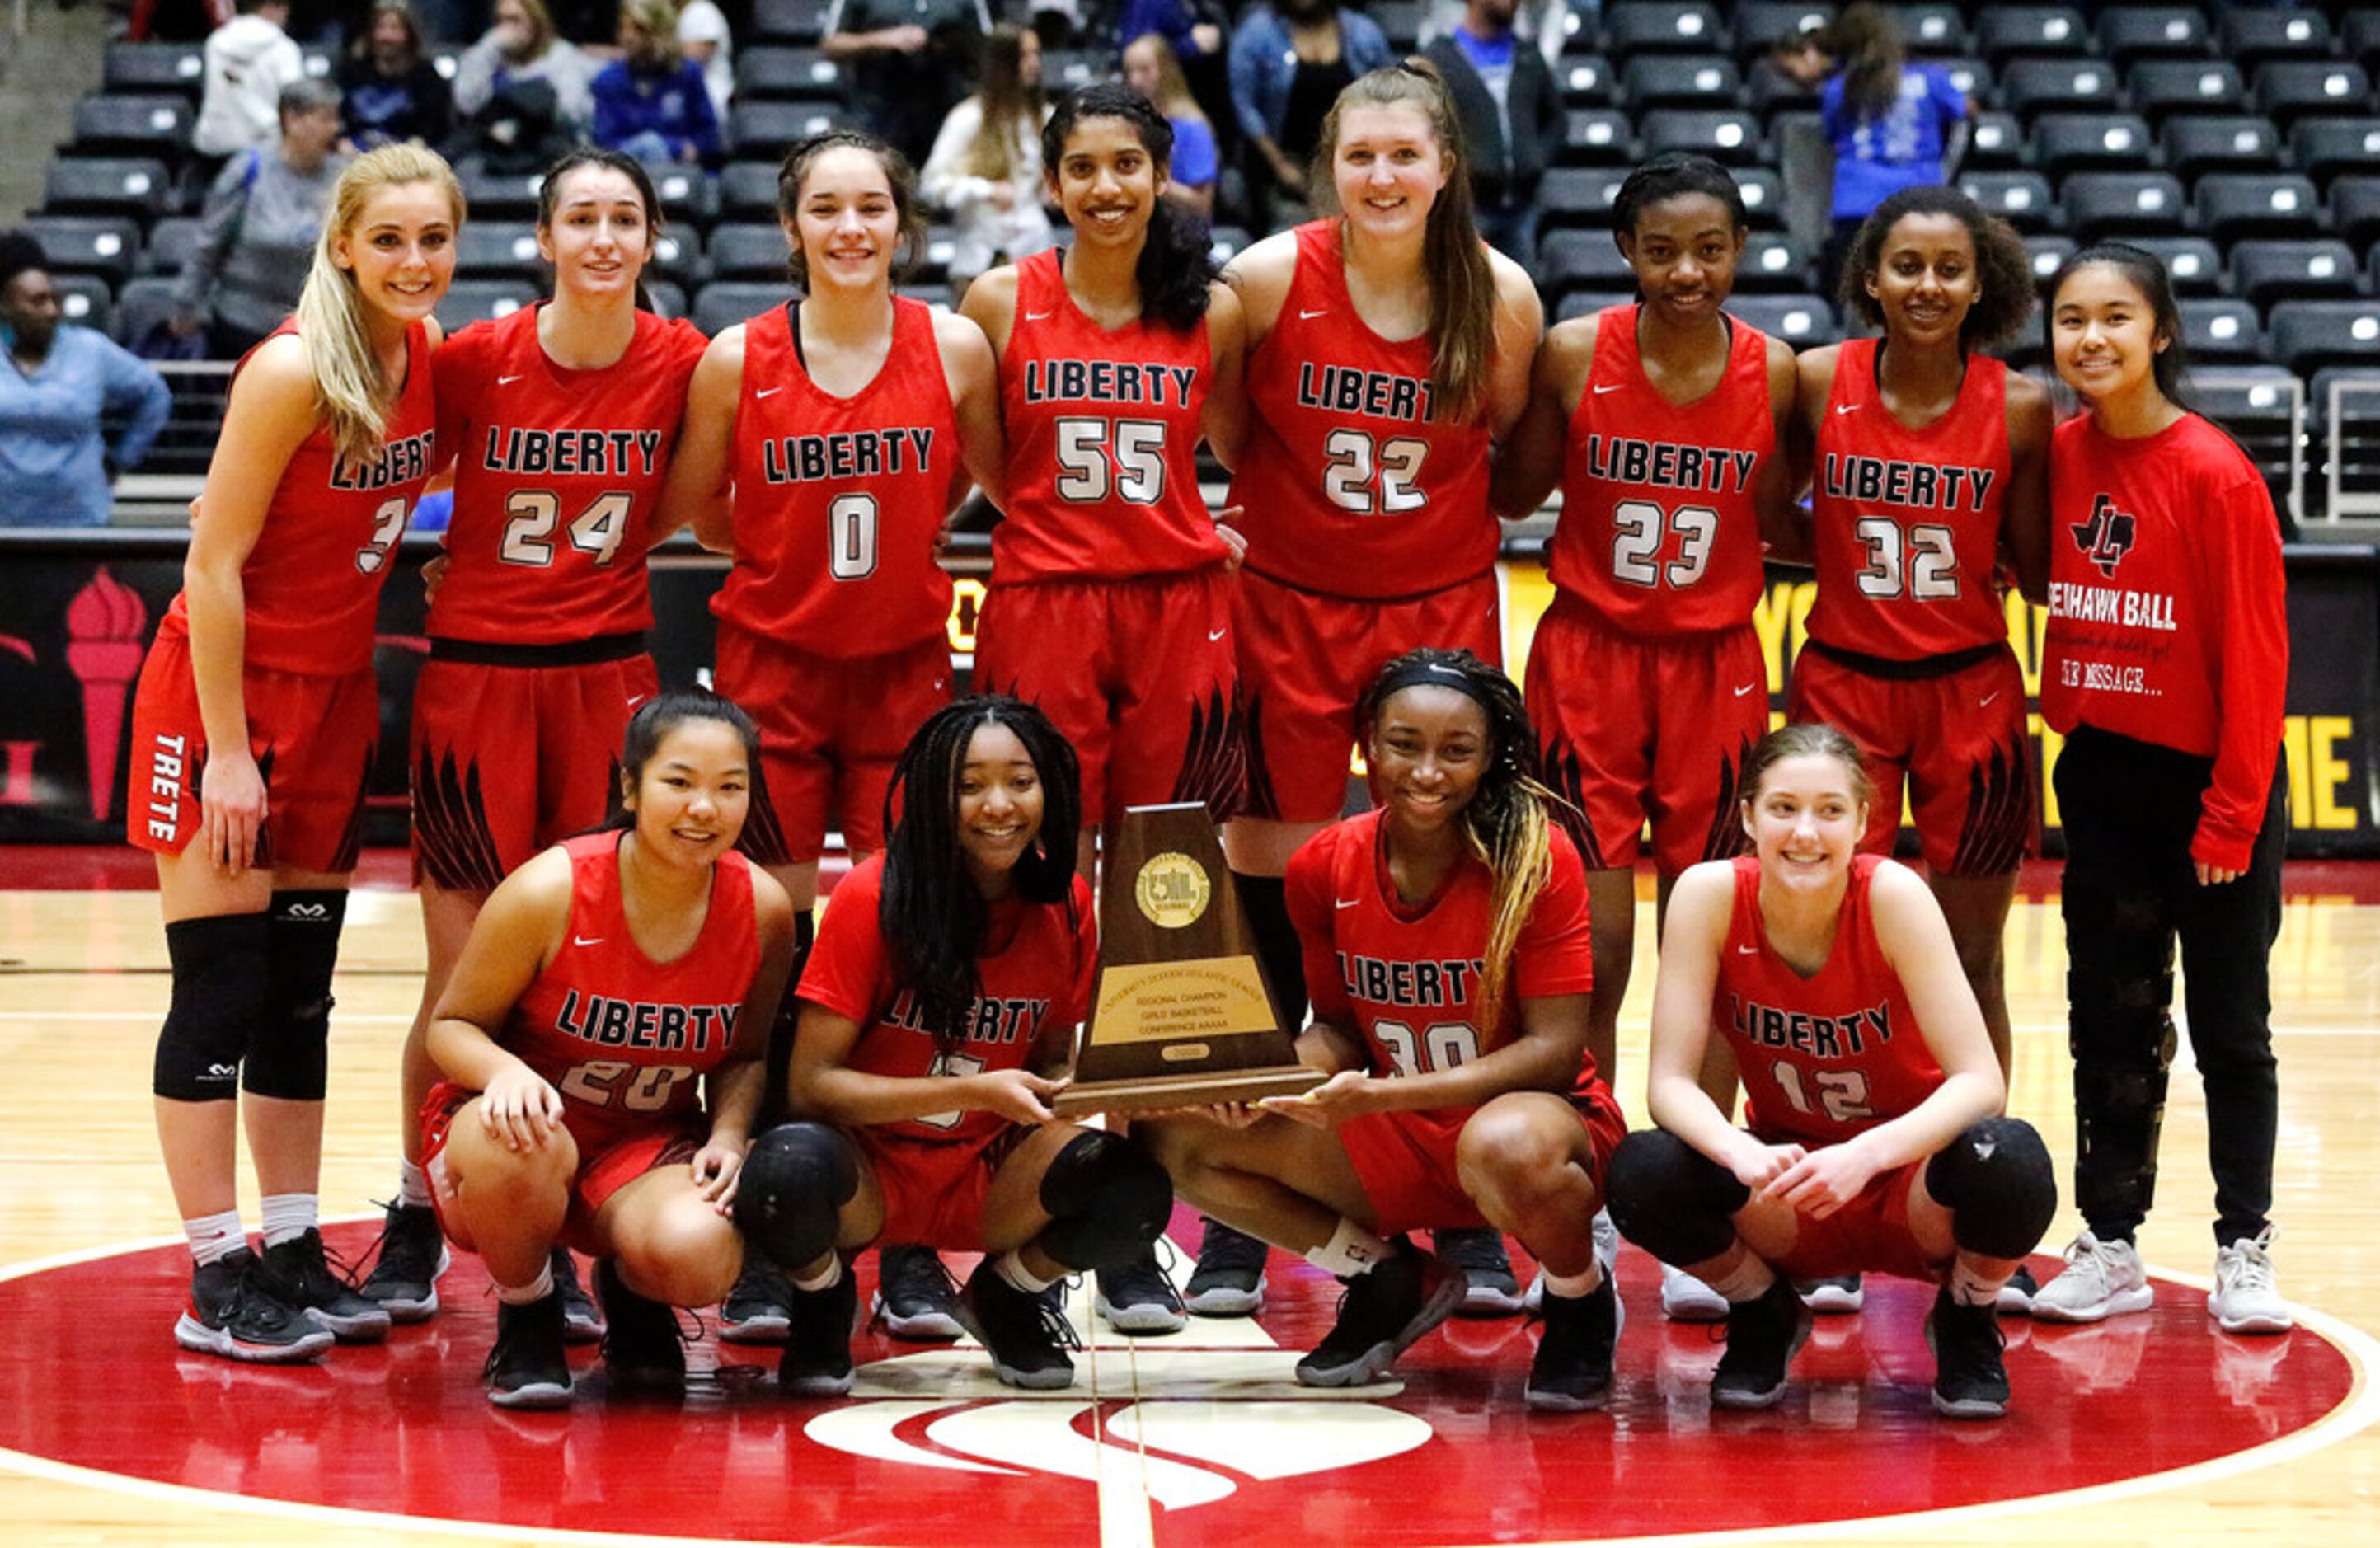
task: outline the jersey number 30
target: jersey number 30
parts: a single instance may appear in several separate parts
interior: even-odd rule
[[[1372,1034],[1388,1052],[1399,1077],[1451,1070],[1478,1058],[1477,1033],[1468,1022],[1451,1022],[1432,1023],[1416,1032],[1408,1024],[1388,1020],[1374,1021]]]

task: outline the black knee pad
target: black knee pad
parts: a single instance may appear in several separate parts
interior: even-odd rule
[[[1924,1182],[1929,1194],[1951,1211],[1953,1240],[1964,1251],[1992,1258],[2020,1258],[2038,1245],[2055,1213],[2058,1201],[2053,1163],[2037,1131],[2024,1120],[2000,1117],[1981,1120],[1968,1128],[1927,1162]]]
[[[837,1130],[821,1123],[804,1121],[779,1125],[761,1134],[752,1144],[742,1168],[734,1206],[735,1222],[749,1244],[783,1270],[794,1271],[809,1266],[835,1244],[839,1210],[855,1196],[857,1180],[856,1153],[850,1140]]]
[[[255,1031],[266,1016],[271,978],[269,915],[260,913],[189,919],[167,924],[165,932],[172,974],[172,998],[154,1054],[152,1090],[157,1096],[188,1102],[236,1100],[240,1070]]]
[[[1172,1206],[1171,1178],[1141,1144],[1125,1135],[1088,1131],[1071,1141],[1050,1164],[1038,1192],[1042,1206],[1053,1218],[1038,1241],[1049,1255],[1072,1269],[1093,1270],[1123,1266],[1147,1250],[1165,1228]]]
[[[330,990],[347,899],[345,889],[274,891],[270,913],[271,999],[251,1040],[242,1082],[255,1094],[298,1101],[322,1101],[326,1092],[328,1020],[333,1002]]]
[[[1630,1132],[1613,1153],[1606,1172],[1606,1200],[1611,1218],[1624,1238],[1674,1266],[1702,1263],[1725,1252],[1736,1237],[1731,1216],[1749,1201],[1750,1191],[1730,1173],[1677,1137],[1658,1129]]]

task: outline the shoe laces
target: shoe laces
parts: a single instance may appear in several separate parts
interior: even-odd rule
[[[2103,1240],[2086,1233],[2069,1245],[2064,1255],[2070,1270],[2093,1276],[2102,1287],[2114,1281],[2126,1252],[2126,1244],[2119,1240]]]
[[[1269,1251],[1268,1243],[1217,1220],[1209,1219],[1204,1225],[1196,1266],[1210,1271],[1254,1271],[1260,1274],[1266,1265]]]
[[[903,1252],[894,1259],[895,1271],[888,1283],[880,1287],[878,1315],[880,1319],[896,1296],[931,1302],[944,1312],[955,1302],[959,1293],[956,1282],[936,1252],[926,1248]]]
[[[1101,1288],[1111,1305],[1141,1305],[1154,1301],[1178,1312],[1185,1309],[1168,1265],[1179,1260],[1169,1240],[1160,1235],[1148,1256],[1139,1256],[1118,1268],[1099,1270]]]
[[[2229,1290],[2271,1293],[2276,1289],[2275,1270],[2269,1252],[2273,1228],[2269,1226],[2256,1237],[2240,1239],[2220,1253],[2219,1276]]]
[[[382,1211],[382,1228],[360,1256],[351,1264],[341,1260],[342,1270],[349,1278],[350,1288],[358,1289],[382,1264],[388,1255],[393,1240],[403,1251],[404,1238],[395,1226],[405,1206],[399,1201],[369,1201]],[[428,1239],[431,1250],[424,1257],[423,1268],[435,1266],[437,1240],[434,1236]]]

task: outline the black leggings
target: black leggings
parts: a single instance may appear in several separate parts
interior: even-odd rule
[[[2188,850],[2212,775],[2212,761],[2084,726],[2069,737],[2054,775],[2067,849],[2062,907],[2069,958],[2068,988],[2078,1137],[2076,1201],[2093,1234],[2104,1240],[2131,1240],[2153,1203],[2157,1144],[2176,1030],[2170,1017],[2177,938],[2192,1047],[2204,1083],[2219,1247],[2262,1232],[2270,1208],[2277,1117],[2277,1079],[2269,1025],[2268,955],[2281,919],[2280,877],[2287,826],[2287,764],[2278,762],[2247,871],[2228,885],[2199,886]]]

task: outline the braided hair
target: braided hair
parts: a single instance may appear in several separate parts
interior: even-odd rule
[[[1427,647],[1407,652],[1383,666],[1359,702],[1358,720],[1367,749],[1378,733],[1380,716],[1390,699],[1405,688],[1438,684],[1463,694],[1479,705],[1488,722],[1488,751],[1479,784],[1461,816],[1469,849],[1491,872],[1490,925],[1484,952],[1479,1003],[1491,1017],[1502,1002],[1517,942],[1551,874],[1551,808],[1560,798],[1541,780],[1538,744],[1518,687],[1501,671],[1468,651]]]
[[[891,954],[896,986],[911,991],[923,1023],[946,1050],[961,1040],[980,986],[978,961],[989,936],[990,912],[980,892],[968,879],[958,837],[959,787],[974,732],[986,725],[1006,727],[1025,748],[1040,778],[1044,808],[1038,834],[1013,870],[1016,892],[1026,901],[1062,906],[1075,925],[1075,852],[1081,818],[1079,766],[1074,748],[1037,707],[1007,695],[973,695],[939,709],[914,735],[895,765],[885,804],[886,843],[878,925]]]

